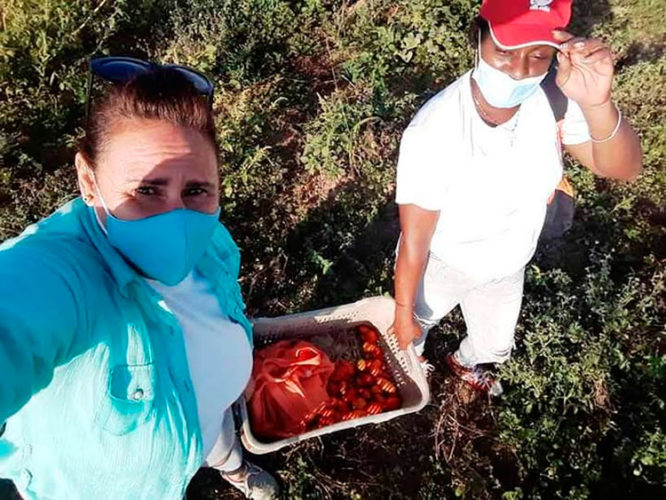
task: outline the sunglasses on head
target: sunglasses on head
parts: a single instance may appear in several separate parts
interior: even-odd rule
[[[87,118],[90,112],[93,77],[98,77],[105,81],[117,84],[124,84],[140,74],[147,73],[158,68],[170,69],[178,72],[190,82],[198,92],[207,97],[209,103],[212,107],[214,87],[211,81],[203,74],[189,67],[173,64],[164,65],[135,58],[118,56],[109,56],[89,59],[89,72],[86,111]]]

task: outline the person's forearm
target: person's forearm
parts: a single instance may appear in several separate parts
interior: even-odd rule
[[[592,141],[592,151],[595,170],[603,176],[625,180],[634,180],[640,173],[642,168],[641,163],[642,152],[639,139],[629,123],[623,117],[615,136],[611,139],[600,143]],[[613,102],[609,101],[603,105],[590,107],[580,106],[587,122],[591,137],[598,141],[602,141],[612,135],[619,118],[618,111]]]
[[[402,313],[411,316],[413,313],[414,304],[418,285],[419,284],[428,255],[428,247],[418,248],[418,245],[408,244],[402,237],[400,244],[395,273],[395,292],[396,314]]]

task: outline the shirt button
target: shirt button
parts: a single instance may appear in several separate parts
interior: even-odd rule
[[[20,488],[24,489],[28,486],[31,481],[32,477],[32,474],[26,469],[24,469],[19,476],[19,478],[17,482],[17,484]]]
[[[132,400],[137,401],[142,399],[144,395],[144,391],[143,390],[139,388],[140,389],[135,390],[131,397]]]

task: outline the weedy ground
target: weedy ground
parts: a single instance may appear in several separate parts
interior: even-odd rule
[[[5,0],[0,7],[0,239],[11,237],[77,194],[72,162],[74,141],[80,132],[85,99],[86,59],[93,54],[123,54],[191,65],[211,75],[216,85],[217,134],[221,145],[222,217],[243,252],[242,286],[251,315],[279,315],[349,302],[368,296],[390,293],[393,257],[398,231],[393,195],[397,149],[402,130],[422,103],[473,65],[469,28],[479,6],[473,0],[356,0],[117,0]],[[305,443],[255,460],[278,474],[287,498],[655,498],[666,490],[666,366],[664,345],[666,234],[666,120],[665,3],[657,0],[578,0],[571,31],[605,39],[617,55],[614,97],[641,134],[645,171],[631,186],[597,178],[567,158],[566,169],[578,192],[575,225],[563,240],[541,249],[529,267],[514,357],[499,370],[506,392],[501,399],[488,401],[448,378],[442,358],[464,335],[464,324],[457,310],[429,337],[426,353],[437,369],[431,379],[432,399],[425,411],[380,425],[363,427]],[[187,498],[239,498],[213,473],[203,469],[191,483]],[[10,486],[0,486],[0,497],[12,495]]]

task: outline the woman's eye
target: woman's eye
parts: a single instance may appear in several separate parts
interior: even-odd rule
[[[141,195],[151,196],[157,194],[157,190],[155,187],[149,186],[141,186],[136,189],[137,193]]]
[[[200,187],[196,187],[192,188],[189,188],[183,193],[187,196],[197,196],[206,193],[206,190]]]

